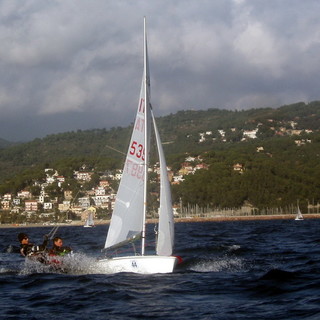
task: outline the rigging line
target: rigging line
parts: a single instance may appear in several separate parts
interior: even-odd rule
[[[108,145],[105,145],[106,147],[119,153],[123,155],[125,155],[127,154],[123,152]]]
[[[58,230],[60,226],[58,225],[56,226],[54,226],[47,235],[49,240],[51,240],[55,237],[54,236]],[[65,215],[62,215],[58,222],[59,223],[61,223],[63,220],[67,215],[70,210],[70,209],[66,211]],[[72,206],[76,199],[81,189],[80,187],[79,189],[73,200],[70,204],[70,208]]]

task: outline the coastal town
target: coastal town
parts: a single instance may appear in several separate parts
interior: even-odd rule
[[[66,178],[53,168],[44,168],[43,180],[35,180],[32,185],[20,190],[16,194],[8,193],[1,195],[1,223],[42,223],[47,224],[61,222],[67,223],[73,221],[84,222],[91,212],[95,219],[109,219],[113,209],[118,185],[122,175],[121,169],[110,172],[96,173],[93,167],[89,169],[84,163],[79,170],[74,170],[72,179],[79,188],[69,189]],[[170,183],[173,185],[182,183],[187,175],[193,174],[198,170],[207,170],[208,166],[200,156],[186,155],[178,171],[174,172],[171,167],[167,167]],[[311,134],[312,129],[296,130],[297,123],[292,121],[279,128],[271,127],[275,135],[299,136],[304,133]],[[217,135],[220,142],[227,142],[226,130],[217,130],[216,134],[211,131],[199,132],[199,145],[208,139],[217,140]],[[254,130],[242,130],[242,141],[258,139],[257,135],[262,124],[258,123]],[[242,175],[246,169],[243,163],[235,162],[232,169]],[[159,164],[157,163],[149,170],[155,179],[159,179]],[[307,143],[312,143],[312,139],[295,139],[297,148]],[[181,213],[181,204],[174,204],[174,213],[178,218]],[[240,209],[249,214],[253,208],[248,205]],[[261,145],[256,148],[257,153],[266,152]],[[150,212],[149,217],[153,218],[157,217],[157,212]],[[231,128],[229,132],[236,132],[237,128]],[[154,192],[154,196],[158,199],[158,192]]]
[[[34,181],[33,185],[17,192],[17,194],[5,193],[1,198],[1,223],[36,223],[40,222],[47,224],[57,222],[85,221],[91,212],[94,218],[101,218],[105,219],[109,217],[113,209],[116,195],[116,191],[113,185],[117,186],[122,176],[122,170],[118,170],[97,175],[93,169],[89,170],[85,164],[78,170],[73,172],[73,178],[78,186],[78,191],[69,190],[64,176],[60,175],[58,171],[52,168],[48,168],[44,169],[44,181]],[[200,157],[194,157],[187,156],[176,176],[168,166],[168,175],[172,184],[178,184],[183,181],[185,175],[194,174],[195,170],[206,169],[208,166],[204,163]],[[148,170],[157,180],[159,175],[159,165],[158,163]],[[92,181],[94,176],[98,176],[95,185],[90,188],[86,188],[86,184]],[[53,188],[60,192],[59,196],[55,195],[49,191]]]

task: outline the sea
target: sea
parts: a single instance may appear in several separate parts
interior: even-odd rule
[[[80,226],[61,226],[56,233],[64,238],[64,244],[72,247],[74,253],[69,258],[68,271],[54,270],[34,262],[27,261],[17,253],[9,252],[8,248],[18,245],[17,236],[18,232],[26,232],[34,243],[41,244],[44,235],[50,231],[50,227],[24,228],[0,228],[1,240],[0,267],[0,319],[130,319],[214,319],[218,320],[235,319],[278,319],[303,319],[320,320],[320,219],[308,219],[303,221],[287,220],[270,220],[176,223],[175,254],[183,259],[173,274],[159,274],[147,275],[126,273],[110,274],[99,274],[96,270],[96,262],[104,245],[108,225],[99,225],[93,228],[84,228]],[[146,228],[153,234],[154,225],[149,224]],[[153,235],[148,238],[148,245],[152,246]]]

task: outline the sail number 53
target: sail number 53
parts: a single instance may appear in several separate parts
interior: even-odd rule
[[[138,158],[144,160],[144,146],[142,144],[138,144],[136,141],[133,141],[130,147],[130,154],[132,155],[134,155]]]

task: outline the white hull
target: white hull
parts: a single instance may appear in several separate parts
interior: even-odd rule
[[[297,218],[294,219],[296,220],[304,220],[304,218],[297,217]]]
[[[102,259],[98,261],[98,267],[99,273],[110,273],[129,272],[145,274],[168,273],[172,273],[175,267],[178,262],[177,258],[173,256],[158,256],[155,255],[151,256],[133,256],[110,258],[106,259]]]

